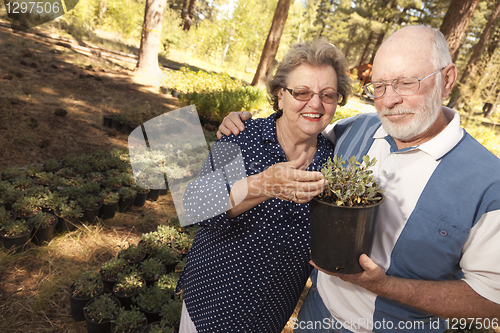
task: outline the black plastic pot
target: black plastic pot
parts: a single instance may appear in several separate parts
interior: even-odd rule
[[[44,243],[45,242],[49,242],[54,238],[56,229],[59,220],[56,215],[50,214],[52,215],[56,218],[56,222],[52,225],[48,227],[44,228],[35,228],[33,229],[33,233],[32,242],[36,244],[36,245],[40,245]]]
[[[84,210],[83,217],[84,221],[91,223],[95,223],[96,221],[96,219],[98,219],[101,208],[102,203],[99,203],[99,206],[95,208],[91,209]]]
[[[126,199],[120,198],[120,199],[118,203],[118,211],[121,212],[129,212],[131,211],[133,206],[134,206],[135,197]]]
[[[105,320],[100,322],[96,322],[90,319],[87,315],[86,311],[84,309],[84,314],[86,323],[87,331],[89,333],[110,333],[111,331],[111,320]],[[121,309],[121,305],[120,302],[117,297],[111,296],[114,301],[116,302],[118,310],[120,307]],[[88,305],[96,299],[98,297],[96,297],[87,303]]]
[[[161,189],[151,189],[149,193],[148,194],[148,200],[155,201],[157,201],[159,197]]]
[[[63,231],[71,231],[76,230],[77,226],[81,224],[78,218],[66,218],[58,216],[58,223],[56,227],[56,230]]]
[[[4,248],[9,249],[15,249],[15,253],[19,253],[28,249],[30,241],[31,236],[31,232],[33,230],[29,230],[31,231],[24,235],[11,237],[7,237],[3,235],[1,235],[2,241]]]
[[[116,279],[112,280],[109,280],[103,277],[102,272],[103,271],[99,270],[99,275],[103,284],[104,288],[104,292],[108,293],[112,293],[113,292],[113,288],[117,280]],[[130,272],[130,267],[129,270]]]
[[[175,263],[169,263],[165,264],[166,272],[165,274],[167,274],[171,273],[175,271],[175,267],[177,266],[178,262],[173,262]]]
[[[370,255],[372,237],[373,229],[377,214],[379,205],[385,200],[384,196],[380,201],[373,205],[353,207],[338,206],[328,203],[321,202],[315,198],[310,202],[311,258],[316,265],[322,269],[331,272],[349,274],[354,274],[364,272],[359,263],[359,256],[364,253]]]
[[[114,288],[113,286],[113,295],[120,301],[122,308],[123,306],[126,310],[130,310],[133,303],[133,302],[132,298],[139,294],[139,291],[131,295],[126,296],[118,293],[115,290],[116,284]]]
[[[117,131],[121,131],[122,127],[122,123],[119,121],[115,119],[112,119],[112,122],[111,127],[117,130]]]
[[[144,313],[149,323],[156,322],[161,322],[162,317],[160,316],[160,312],[150,312],[141,308],[139,310],[143,313]]]
[[[69,287],[68,292],[70,298],[70,302],[71,316],[73,320],[78,321],[84,321],[85,319],[84,312],[84,308],[87,304],[89,301],[93,299],[93,297],[85,298],[77,298],[72,295],[71,291],[73,288],[74,283]],[[99,293],[96,297],[102,294],[103,290],[102,288]]]
[[[103,203],[102,204],[99,215],[101,218],[106,219],[112,218],[114,217],[118,206],[118,202],[114,202],[116,203],[107,204]]]
[[[140,193],[138,192],[136,197],[134,201],[134,206],[143,207],[145,204],[147,197],[148,199],[149,189],[148,192],[144,193]]]

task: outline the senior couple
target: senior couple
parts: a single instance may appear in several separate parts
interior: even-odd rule
[[[249,119],[249,113],[233,113],[223,122],[219,143],[236,145],[246,172],[225,182],[214,180],[221,161],[225,161],[224,172],[229,173],[233,158],[223,159],[227,151],[214,145],[197,178],[186,190],[184,205],[190,222],[200,225],[177,288],[184,300],[180,332],[280,332],[291,316],[309,275],[313,283],[298,316],[291,322],[296,332],[371,332],[402,331],[441,332],[459,322],[452,318],[472,318],[492,327],[500,315],[500,160],[484,148],[461,128],[459,114],[441,104],[456,82],[457,68],[452,62],[444,36],[437,30],[424,26],[411,26],[399,30],[383,43],[374,58],[372,82],[365,87],[365,92],[374,99],[377,113],[360,115],[329,125],[338,105],[344,105],[350,93],[347,63],[337,48],[323,41],[300,44],[291,49],[268,80],[267,87],[276,113],[265,119]],[[359,161],[366,154],[377,159],[373,174],[385,191],[386,201],[381,205],[375,227],[371,256],[361,255],[359,261],[365,272],[351,275],[334,274],[318,270],[309,259],[309,201],[324,189],[325,183],[319,170],[325,161],[336,154],[348,157],[355,155]],[[223,207],[220,212],[204,217],[212,207]]]

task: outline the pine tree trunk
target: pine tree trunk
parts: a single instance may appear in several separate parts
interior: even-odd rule
[[[467,66],[462,75],[459,81],[464,84],[468,76],[472,73],[474,68],[481,56],[489,39],[490,34],[493,27],[500,14],[500,0],[497,0],[494,10],[490,16],[486,25],[481,35],[478,43],[474,46],[474,50],[472,55],[469,60]]]
[[[138,61],[136,71],[141,81],[140,76],[145,78],[157,79],[160,75],[161,72],[159,68],[158,57],[158,52],[160,44],[163,17],[166,6],[166,0],[146,0],[145,15],[142,31],[142,35]],[[153,84],[156,82],[151,82],[149,83]]]
[[[461,44],[468,26],[480,0],[452,0],[441,25],[440,30],[446,37],[451,55],[453,60],[455,60],[458,53],[458,50]]]
[[[190,28],[192,24],[192,20],[195,6],[196,0],[189,0],[189,4],[187,8],[186,14],[184,18],[184,22],[183,29],[184,31],[188,31]]]
[[[264,84],[267,73],[271,70],[274,63],[283,30],[285,25],[289,10],[291,0],[278,0],[278,2],[274,15],[271,27],[264,46],[256,73],[251,84],[253,86],[263,86]]]

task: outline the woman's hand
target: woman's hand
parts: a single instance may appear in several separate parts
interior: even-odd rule
[[[259,174],[260,176],[261,189],[267,198],[279,198],[283,200],[292,201],[299,203],[305,203],[310,201],[315,196],[321,193],[326,185],[326,181],[321,173],[316,171],[304,171],[307,167],[307,156],[304,151],[297,160],[293,161],[275,164]]]
[[[223,134],[227,136],[232,134],[237,135],[244,130],[244,126],[242,121],[248,120],[252,117],[251,113],[247,111],[243,111],[239,112],[232,112],[224,118],[221,124],[217,133],[217,139],[221,139]]]

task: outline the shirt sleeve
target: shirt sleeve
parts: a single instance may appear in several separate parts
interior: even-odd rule
[[[337,123],[336,121],[335,123],[331,124],[328,125],[322,133],[330,142],[334,143],[336,138],[335,133],[335,127]]]
[[[229,195],[232,187],[236,181],[243,179],[247,177],[244,162],[243,154],[234,136],[226,137],[212,145],[211,151],[204,162],[197,178],[187,185],[183,198],[183,204],[189,224],[196,224],[211,228],[216,228],[227,227],[231,224],[243,219],[244,213],[234,219],[227,218],[226,212],[228,209]],[[244,140],[242,133],[240,140]]]
[[[469,237],[463,247],[463,255],[460,264],[464,273],[464,281],[479,294],[490,301],[500,304],[500,209],[483,214],[481,218],[471,230]]]

